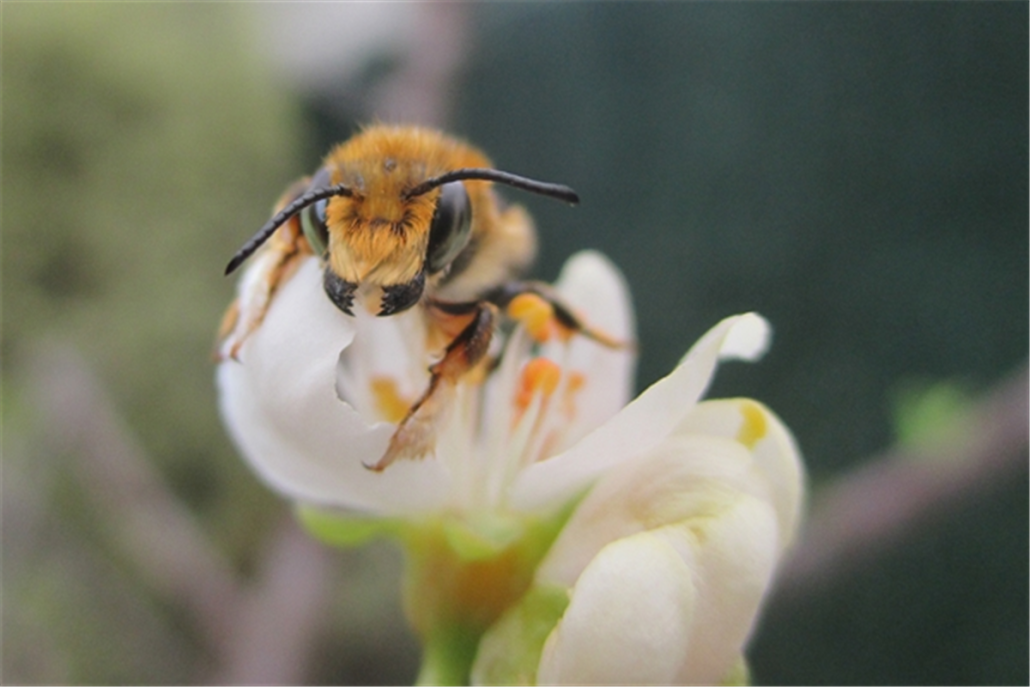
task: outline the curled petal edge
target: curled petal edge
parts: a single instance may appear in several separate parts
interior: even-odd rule
[[[390,515],[439,508],[446,503],[449,485],[445,470],[435,461],[408,462],[383,475],[372,474],[362,466],[362,460],[372,461],[383,453],[393,430],[391,424],[366,422],[352,406],[337,399],[335,384],[340,349],[351,345],[355,330],[352,321],[336,309],[323,294],[318,261],[312,258],[299,265],[295,274],[281,286],[260,327],[252,332],[240,348],[239,360],[226,360],[219,365],[216,373],[222,416],[240,452],[270,487],[301,503]],[[248,283],[257,283],[247,274]]]
[[[727,352],[734,356],[747,351],[757,354],[765,347],[770,330],[765,320],[754,312],[725,319],[710,330],[693,346],[673,372],[650,387],[607,422],[562,453],[529,467],[520,475],[511,492],[511,505],[518,510],[534,511],[558,504],[576,496],[599,476],[616,465],[642,455],[662,442],[690,411],[707,388],[728,341],[733,344]]]

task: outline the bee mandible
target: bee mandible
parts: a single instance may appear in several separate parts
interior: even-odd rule
[[[343,312],[352,316],[356,301],[381,316],[394,315],[419,304],[426,310],[430,340],[447,339],[441,358],[431,366],[428,387],[401,422],[385,455],[370,469],[381,470],[398,458],[420,458],[432,449],[432,419],[437,412],[439,389],[456,383],[484,358],[501,310],[525,293],[542,300],[550,307],[555,323],[568,332],[579,332],[609,346],[621,345],[584,325],[544,284],[516,280],[536,254],[535,232],[529,215],[518,205],[503,209],[490,184],[497,183],[576,204],[579,196],[568,186],[532,180],[496,169],[481,152],[459,140],[430,129],[374,125],[333,149],[312,177],[298,181],[287,190],[272,218],[232,257],[225,271],[229,275],[274,235],[275,262],[261,314],[246,325],[249,332],[257,327],[280,282],[288,278],[297,260],[314,254],[324,262],[323,283],[326,296]],[[222,333],[234,328],[238,310],[231,306]],[[233,345],[234,356],[246,333]]]

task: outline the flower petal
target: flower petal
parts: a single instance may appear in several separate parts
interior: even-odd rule
[[[703,336],[691,349],[672,373],[654,384],[607,422],[562,454],[528,467],[520,476],[512,491],[512,504],[516,509],[534,510],[568,500],[613,466],[642,455],[662,442],[688,413],[706,389],[727,341],[734,342],[734,354],[742,348],[739,343],[742,339],[754,345],[756,331],[769,331],[760,315],[750,313],[725,319]]]
[[[567,344],[553,343],[544,347],[542,354],[551,359],[564,362],[566,371],[582,376],[583,386],[574,395],[575,415],[565,426],[565,447],[570,445],[612,417],[630,400],[636,363],[635,326],[628,287],[618,269],[601,252],[583,251],[572,256],[566,263],[555,285],[565,304],[571,307],[587,326],[627,345],[619,349],[608,348],[583,336],[575,336]],[[567,351],[559,350],[566,345]]]
[[[776,415],[763,404],[751,399],[721,399],[703,401],[694,408],[677,428],[677,434],[704,434],[734,439],[744,444],[750,451],[753,468],[760,472],[767,490],[767,497],[776,509],[781,543],[785,547],[791,543],[797,534],[804,505],[804,471],[799,450],[791,432]]]
[[[357,410],[370,425],[383,420],[383,413],[372,390],[377,382],[388,382],[396,393],[398,401],[406,406],[411,404],[424,392],[429,380],[427,358],[425,348],[425,321],[415,309],[386,318],[378,317],[361,308],[356,308],[352,323],[359,335],[340,353],[336,374],[336,390],[339,397]]]
[[[645,532],[610,543],[593,559],[572,590],[569,607],[545,644],[537,677],[537,684],[671,684],[682,665],[687,647],[698,594],[692,579],[692,562],[684,559],[680,551],[690,552],[690,546],[676,546],[668,540],[683,533]]]
[[[767,502],[743,495],[734,506],[715,518],[703,521],[696,531],[699,543],[695,554],[696,566],[693,572],[701,588],[687,655],[674,682],[712,684],[723,681],[734,668],[754,627],[763,598],[771,583],[780,552],[775,512]]]
[[[620,466],[602,478],[575,510],[538,570],[537,577],[540,581],[571,586],[596,554],[611,541],[703,514],[716,514],[724,510],[743,493],[764,493],[764,487],[759,476],[751,467],[750,457],[743,445],[725,438],[676,434],[638,460]]]
[[[572,655],[590,659],[590,647],[604,646],[600,666],[610,670],[608,655],[619,650],[601,641],[607,631],[637,654],[648,656],[655,626],[679,638],[671,653],[677,662],[673,672],[630,674],[616,672],[611,675],[554,673],[556,681],[717,683],[729,674],[743,649],[781,552],[778,517],[772,504],[763,497],[762,478],[742,444],[726,438],[678,436],[635,465],[625,465],[600,481],[575,512],[537,572],[537,585],[561,584],[573,588],[573,601],[565,616],[576,621],[562,624],[562,645],[576,647]],[[610,559],[616,543],[641,540],[645,537],[662,537],[680,556],[681,566],[646,558],[647,551],[632,551],[647,566],[663,565],[662,572],[636,568],[637,562],[613,563]],[[683,575],[697,591],[683,630],[665,615],[671,612],[684,613],[678,591],[682,585],[660,575]],[[596,568],[602,565],[620,572],[622,578],[601,589],[596,582]],[[541,672],[569,662],[544,652],[551,665],[541,664]],[[633,609],[618,607],[621,598],[628,600]]]
[[[293,276],[280,287],[262,323],[245,341],[239,352],[239,362],[230,360],[221,363],[217,371],[221,410],[230,433],[246,459],[271,487],[301,502],[393,514],[432,508],[444,501],[450,484],[445,470],[436,461],[407,462],[379,475],[363,468],[363,462],[372,463],[383,454],[394,428],[386,423],[370,424],[348,404],[339,400],[335,391],[336,369],[341,350],[349,346],[355,338],[355,322],[334,307],[324,294],[318,261],[312,258],[301,265]]]
[[[771,341],[771,327],[765,319],[757,315],[751,316],[745,315],[728,333],[721,345],[719,353],[720,360],[728,360],[737,359],[752,362],[761,358],[768,349]]]

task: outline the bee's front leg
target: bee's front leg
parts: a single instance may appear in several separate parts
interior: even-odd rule
[[[303,238],[288,224],[281,233],[274,236],[258,259],[263,261],[264,269],[262,276],[245,294],[241,294],[233,301],[223,317],[217,337],[215,360],[238,359],[238,352],[248,337],[261,325],[274,297],[282,285],[292,276],[302,259],[309,256],[311,252]]]
[[[456,324],[465,324],[447,346],[441,359],[430,367],[430,381],[423,395],[413,404],[395,432],[385,453],[375,464],[365,466],[374,471],[381,471],[398,459],[419,459],[431,451],[435,441],[435,425],[440,412],[451,399],[456,384],[484,358],[492,338],[497,314],[496,306],[486,302],[459,303],[459,304],[430,302],[428,306],[429,317],[443,330],[454,329]]]
[[[241,294],[232,302],[224,315],[217,334],[216,347],[213,357],[218,362],[227,359],[236,359],[245,340],[260,326],[277,291],[294,273],[301,259],[312,254],[310,246],[303,235],[299,221],[292,217],[266,243],[258,259],[265,261],[261,279],[245,294]],[[307,183],[307,179],[301,179],[294,183],[278,201],[274,213],[278,211],[298,196]]]

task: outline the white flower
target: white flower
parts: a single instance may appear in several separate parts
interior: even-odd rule
[[[723,682],[738,661],[777,563],[796,531],[801,501],[801,472],[792,438],[780,422],[756,401],[742,399],[703,402],[688,413],[668,437],[641,457],[606,474],[581,503],[536,573],[538,583],[558,584],[571,589],[571,603],[544,648],[538,679],[542,683],[713,684]]]
[[[273,488],[302,503],[351,509],[386,516],[446,510],[521,510],[540,507],[540,499],[516,484],[524,473],[532,473],[540,461],[569,446],[619,411],[630,397],[634,362],[633,349],[609,350],[583,337],[544,345],[538,357],[553,361],[562,370],[559,386],[549,394],[537,394],[527,408],[516,407],[532,343],[520,328],[506,343],[500,367],[484,384],[459,385],[458,400],[440,423],[435,458],[397,461],[380,474],[366,469],[382,456],[395,428],[382,406],[394,396],[412,403],[426,387],[431,354],[426,351],[423,317],[417,309],[383,319],[357,309],[356,318],[343,314],[325,298],[318,261],[307,259],[276,294],[262,323],[245,338],[234,359],[226,359],[218,368],[221,407],[227,426],[246,459]],[[632,341],[633,325],[627,290],[614,268],[598,253],[583,253],[570,261],[557,285],[558,293],[594,327],[618,339]],[[263,306],[259,280],[251,273],[264,268],[259,258],[241,280],[242,323],[250,322],[245,310]],[[544,499],[556,503],[584,488],[593,476],[584,470],[582,477]],[[237,345],[236,334],[222,344],[226,351]]]
[[[714,683],[725,679],[737,664],[776,564],[796,531],[803,498],[803,475],[797,450],[788,429],[765,407],[749,399],[699,402],[721,358],[758,358],[768,342],[768,324],[754,313],[725,319],[700,339],[673,372],[628,404],[635,356],[630,348],[609,350],[582,336],[536,347],[520,327],[492,347],[500,366],[484,380],[459,384],[437,424],[436,453],[422,460],[400,460],[379,473],[366,469],[383,455],[395,427],[392,420],[425,389],[430,361],[421,313],[416,309],[388,318],[343,315],[323,295],[318,261],[309,258],[277,292],[264,319],[238,346],[237,360],[225,360],[217,370],[223,416],[243,455],[272,487],[302,504],[347,509],[370,515],[417,520],[440,513],[472,522],[485,517],[547,517],[586,494],[525,586],[563,590],[556,620],[524,658],[530,664],[512,672],[511,639],[524,631],[524,617],[513,613],[485,635],[473,673],[476,680],[535,680],[542,683]],[[589,251],[570,259],[555,288],[588,324],[619,340],[632,341],[634,328],[628,294],[621,277],[605,258]],[[226,351],[239,344],[263,298],[260,255],[240,284],[241,323],[225,343]]]

